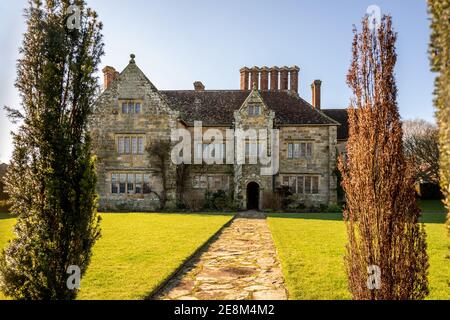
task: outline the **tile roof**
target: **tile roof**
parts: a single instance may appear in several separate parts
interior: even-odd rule
[[[348,113],[346,109],[322,109],[322,112],[326,114],[329,117],[335,120],[341,124],[338,128],[337,133],[337,139],[340,140],[347,140],[349,135]]]
[[[231,125],[234,119],[234,111],[239,109],[249,95],[251,91],[231,90],[209,90],[205,91],[185,90],[171,90],[167,91],[159,91],[167,101],[171,107],[181,112],[182,119],[190,125],[195,120],[203,121],[204,125]],[[273,92],[267,91],[261,91],[260,94],[265,103],[271,110],[275,111],[275,125],[307,125],[311,124],[330,125],[336,125],[337,123],[319,111],[315,110],[311,105],[304,100],[282,91]]]

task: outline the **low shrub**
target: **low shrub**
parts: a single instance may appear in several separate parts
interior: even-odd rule
[[[191,211],[199,211],[203,208],[205,207],[205,201],[194,196],[189,194],[188,194],[183,197],[184,204],[188,210],[189,209]]]
[[[0,212],[9,212],[11,206],[9,202],[7,201],[9,200],[0,200]]]
[[[206,210],[230,211],[237,211],[237,206],[231,194],[221,190],[215,192],[211,192],[207,191],[205,194],[205,201],[203,209]]]
[[[337,204],[332,204],[328,206],[327,207],[326,212],[331,213],[338,213],[342,212],[342,206],[341,206]]]

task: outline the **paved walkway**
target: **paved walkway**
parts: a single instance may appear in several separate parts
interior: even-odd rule
[[[229,227],[225,228],[219,236],[200,257],[188,264],[182,274],[170,282],[157,299],[178,300],[242,300],[246,299],[263,300],[285,300],[287,296],[282,273],[271,234],[264,215],[256,212],[246,212],[238,215]]]

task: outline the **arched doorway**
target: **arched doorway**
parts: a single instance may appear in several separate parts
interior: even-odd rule
[[[247,210],[259,210],[259,206],[260,188],[257,182],[250,182],[247,186]]]

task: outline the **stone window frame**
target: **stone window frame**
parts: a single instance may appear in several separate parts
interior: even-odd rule
[[[311,159],[313,158],[314,150],[314,143],[311,141],[291,141],[287,142],[287,159],[291,160],[300,159]]]
[[[144,172],[114,171],[109,173],[110,177],[110,194],[117,195],[124,195],[128,196],[133,195],[143,195],[151,193],[151,188],[150,184],[151,174]]]
[[[195,143],[196,147],[195,154],[197,158],[197,159],[204,158],[204,155],[205,151],[208,151],[207,154],[209,154],[209,149],[210,147],[215,146],[219,146],[219,153],[220,159],[226,160],[226,143],[224,142],[220,143],[216,143],[212,142],[213,143],[202,142],[204,143]],[[214,151],[218,149],[216,148],[218,147],[214,148]],[[214,156],[215,158],[215,154],[214,152]]]
[[[244,153],[246,158],[253,157],[258,157],[258,156],[260,152],[260,145],[259,141],[253,141],[246,140],[245,143],[245,153]]]
[[[247,108],[247,112],[248,116],[252,117],[256,117],[261,115],[261,109],[262,109],[260,105],[249,105]]]
[[[143,101],[139,99],[119,99],[119,109],[121,114],[124,115],[128,115],[141,114],[143,109]]]
[[[144,155],[145,151],[144,144],[145,146],[145,134],[116,134],[116,151],[119,156],[126,155],[140,156]]]
[[[291,192],[295,194],[310,195],[315,195],[320,193],[321,176],[316,174],[302,174],[298,175],[284,175],[282,183],[284,186],[288,186]],[[307,180],[310,181],[308,186]]]
[[[192,189],[200,189],[214,191],[222,190],[225,191],[230,191],[230,176],[226,174],[194,174],[192,177]],[[218,181],[221,186],[218,186]],[[219,177],[221,181],[219,182]]]

